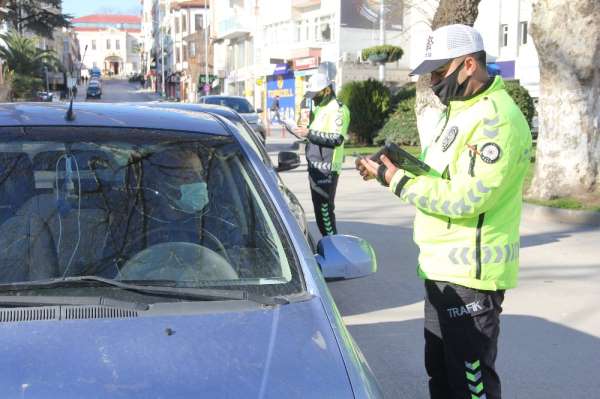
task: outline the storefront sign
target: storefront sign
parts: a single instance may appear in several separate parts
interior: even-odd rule
[[[273,72],[273,75],[284,75],[290,72],[289,65],[287,64],[276,64],[276,66]]]
[[[269,110],[269,116],[272,117],[273,112],[271,109],[273,102],[277,95],[279,98],[279,112],[281,119],[295,119],[295,81],[293,73],[289,73],[285,75],[275,75],[267,77],[267,106]]]
[[[313,56],[314,57],[309,57],[299,58],[294,60],[294,70],[303,70],[317,68],[319,64],[319,57]]]

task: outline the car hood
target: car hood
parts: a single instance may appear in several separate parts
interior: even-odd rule
[[[155,316],[119,319],[42,321],[1,323],[0,340],[2,347],[0,382],[4,397],[35,398],[189,398],[193,397],[228,398],[260,398],[309,397],[349,398],[353,397],[344,365],[336,341],[318,298],[307,301],[266,309],[172,316]]]
[[[247,123],[252,124],[257,124],[259,119],[258,114],[254,113],[243,113],[245,114],[240,114],[246,121]]]

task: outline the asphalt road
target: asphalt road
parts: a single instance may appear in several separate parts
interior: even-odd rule
[[[140,102],[151,101],[157,99],[157,95],[149,91],[141,89],[139,83],[130,83],[126,80],[108,79],[102,79],[102,94],[101,99],[86,99],[86,91],[87,85],[83,85],[78,86],[78,93],[76,99],[79,102],[83,101],[98,102]]]
[[[549,399],[570,397],[576,392],[579,397],[600,398],[600,282],[600,229],[553,223],[534,222],[524,214],[521,231],[522,237],[520,286],[507,292],[503,312],[497,365],[503,382],[503,398]],[[363,182],[353,169],[350,161],[340,177],[336,200],[336,214],[340,233],[356,235],[368,240],[376,250],[379,266],[377,274],[361,279],[333,282],[329,286],[350,331],[361,348],[389,398],[428,399],[427,381],[423,363],[423,283],[416,275],[417,248],[412,241],[413,206],[403,204],[385,189],[374,182]],[[307,213],[309,220],[314,221],[305,165],[298,170],[282,173],[284,181],[297,194]],[[272,156],[289,145],[290,140],[281,140],[274,135],[268,141]],[[311,230],[319,237],[316,225],[312,221]]]

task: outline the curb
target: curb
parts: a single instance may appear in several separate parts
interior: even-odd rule
[[[528,219],[543,222],[556,222],[587,226],[600,226],[600,212],[580,210],[574,210],[555,208],[531,204],[529,203],[523,203],[522,217]]]

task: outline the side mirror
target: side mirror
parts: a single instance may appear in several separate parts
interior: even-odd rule
[[[377,272],[377,264],[375,252],[371,245],[366,241],[357,237],[346,235],[333,235],[331,236],[326,236],[320,240],[317,246],[317,253],[315,257],[321,268],[322,273],[325,279],[350,279],[364,277]]]
[[[298,154],[294,152],[283,151],[278,154],[278,165],[276,169],[277,172],[281,172],[294,169],[298,167],[301,163],[300,158]]]
[[[260,114],[264,111],[260,108],[257,108],[256,111],[257,114]]]

